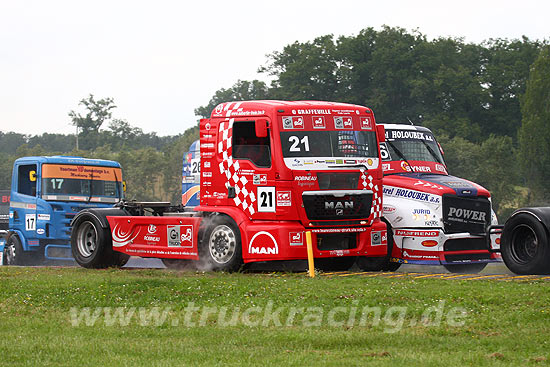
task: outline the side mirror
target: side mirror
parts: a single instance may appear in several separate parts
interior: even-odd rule
[[[385,129],[383,125],[377,125],[377,130],[378,142],[381,143],[385,142]]]
[[[37,178],[36,173],[36,171],[32,170],[33,171],[29,171],[29,181],[34,182],[36,182]]]
[[[255,121],[255,132],[257,137],[260,138],[264,138],[268,136],[268,123],[267,119],[258,119],[256,120]]]

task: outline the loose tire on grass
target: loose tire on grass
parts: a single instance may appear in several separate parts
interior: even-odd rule
[[[454,273],[468,274],[466,273],[475,274],[476,274],[482,271],[487,265],[487,263],[466,263],[464,264],[445,264],[443,265],[449,272]]]
[[[212,218],[210,223],[208,223],[203,235],[201,243],[199,243],[199,270],[208,270],[233,272],[239,270],[243,264],[241,239],[240,230],[233,220],[227,216],[219,215]]]
[[[125,265],[130,256],[112,250],[112,240],[109,228],[103,228],[95,215],[87,213],[79,216],[73,224],[71,238],[71,250],[76,262],[83,267],[88,268],[105,268],[111,266],[115,266],[119,267]]]
[[[366,257],[362,256],[357,258],[356,265],[363,271],[395,271],[402,265],[397,262],[391,262],[391,255],[393,248],[394,244],[393,237],[393,231],[390,224],[384,219],[381,219],[386,223],[387,229],[387,255],[380,257]]]
[[[513,272],[517,274],[548,274],[550,271],[550,251],[547,231],[543,224],[537,220],[534,216],[526,213],[521,213],[511,217],[506,223],[501,238],[501,252],[503,260],[508,268]]]

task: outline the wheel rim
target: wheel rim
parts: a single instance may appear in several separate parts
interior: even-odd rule
[[[538,252],[539,246],[538,238],[533,229],[529,226],[521,224],[514,228],[510,251],[511,255],[515,262],[522,264],[530,263],[536,256]]]
[[[97,231],[94,225],[91,222],[87,221],[80,225],[78,230],[76,239],[77,243],[77,247],[79,252],[81,256],[86,257],[90,257],[95,251],[97,247]]]
[[[212,231],[209,242],[209,248],[210,254],[212,258],[216,263],[223,264],[229,262],[232,258],[236,250],[237,243],[235,234],[229,226],[225,225],[219,225]]]
[[[15,244],[11,241],[9,241],[9,242],[4,250],[5,252],[6,265],[14,265],[16,260],[16,255]]]

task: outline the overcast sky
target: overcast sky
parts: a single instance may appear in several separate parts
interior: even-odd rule
[[[198,121],[193,109],[207,103],[216,90],[230,87],[238,80],[267,79],[256,70],[267,61],[266,55],[296,41],[306,42],[324,34],[352,36],[368,26],[380,30],[382,25],[405,28],[409,31],[417,29],[431,39],[440,36],[464,37],[465,41],[478,43],[489,38],[520,38],[523,34],[534,40],[550,39],[550,2],[545,0],[409,1],[388,0],[378,1],[320,0],[312,1],[288,0],[270,1],[260,0],[212,1],[66,0],[0,0],[0,130],[29,134],[54,133],[74,133],[67,112],[78,108],[78,102],[92,92],[97,98],[112,97],[118,107],[113,117],[127,120],[132,125],[160,135],[171,135],[181,133]]]

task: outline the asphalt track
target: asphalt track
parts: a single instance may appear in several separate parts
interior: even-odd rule
[[[352,268],[352,270],[343,272],[322,272],[317,275],[321,277],[381,277],[393,279],[434,279],[457,280],[484,280],[507,281],[531,281],[538,280],[550,282],[550,276],[546,275],[516,275],[509,271],[503,263],[491,263],[481,272],[477,274],[457,274],[448,272],[443,266],[433,266],[403,265],[395,272],[362,272]],[[253,265],[249,270],[256,273],[280,271],[289,272],[304,272],[307,268],[307,261],[287,263],[267,262]],[[161,269],[165,268],[160,259],[132,257],[125,268],[157,268]],[[285,276],[284,272],[281,276]]]

